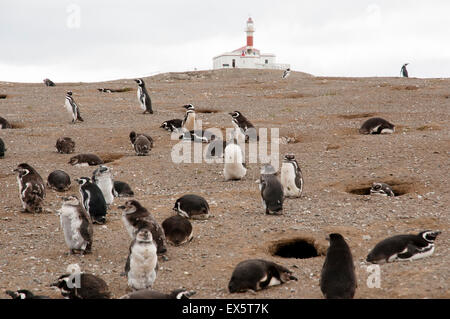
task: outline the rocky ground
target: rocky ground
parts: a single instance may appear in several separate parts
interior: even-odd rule
[[[343,234],[352,250],[358,282],[355,298],[449,298],[450,271],[449,198],[449,133],[450,79],[382,78],[344,78],[316,77],[295,71],[285,80],[281,80],[282,71],[235,70],[159,74],[145,79],[153,102],[155,115],[143,115],[136,97],[136,83],[131,79],[100,83],[57,83],[57,87],[46,87],[42,84],[0,83],[0,93],[7,96],[0,100],[0,115],[12,123],[15,128],[0,131],[8,150],[4,159],[0,159],[0,291],[24,288],[59,299],[61,294],[48,286],[71,264],[78,263],[84,271],[101,276],[109,285],[115,298],[127,293],[127,279],[120,276],[125,264],[130,240],[121,220],[121,211],[117,209],[126,199],[116,199],[109,212],[107,225],[94,227],[93,254],[84,256],[69,255],[55,210],[60,208],[63,194],[48,190],[44,207],[51,213],[33,214],[21,213],[16,176],[12,171],[19,163],[26,162],[35,167],[44,179],[55,169],[65,170],[73,178],[91,175],[95,167],[73,167],[67,163],[71,155],[57,154],[54,146],[58,137],[69,136],[76,141],[76,153],[95,153],[107,161],[117,180],[128,182],[135,191],[136,197],[160,222],[173,214],[172,208],[176,199],[187,192],[204,196],[210,204],[213,217],[206,221],[193,221],[195,239],[182,247],[168,246],[167,261],[160,259],[160,267],[154,288],[166,292],[182,286],[196,291],[194,298],[322,298],[319,280],[327,246],[326,235],[334,231]],[[194,104],[204,127],[232,128],[229,112],[239,110],[258,128],[280,128],[280,158],[286,153],[294,153],[303,171],[306,186],[302,198],[285,200],[283,216],[268,216],[264,214],[256,181],[259,177],[260,164],[251,164],[243,181],[224,182],[221,164],[189,163],[173,164],[170,150],[178,141],[170,139],[170,134],[159,127],[164,120],[183,117],[185,111],[181,106],[188,103]],[[426,229],[441,230],[434,256],[416,261],[381,265],[381,288],[368,288],[365,256],[378,241],[395,234],[416,233]],[[274,261],[290,268],[299,280],[255,293],[228,294],[227,285],[236,264],[248,258],[262,258]],[[284,258],[272,255],[276,243],[302,238],[314,245],[320,256],[306,259]],[[395,134],[380,136],[359,135],[358,127],[371,116],[380,116],[397,125]],[[130,130],[147,133],[155,139],[155,146],[148,157],[136,157],[128,138]],[[360,195],[374,180],[390,183],[401,196],[388,198]],[[67,90],[72,90],[86,122],[73,125],[64,107],[64,97]],[[123,93],[99,93],[96,88],[133,88]],[[78,186],[73,184],[67,194],[78,194]]]

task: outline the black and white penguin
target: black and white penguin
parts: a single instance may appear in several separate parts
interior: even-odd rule
[[[43,83],[48,87],[54,87],[55,85],[55,83],[49,79],[47,78],[43,80]]]
[[[183,106],[186,110],[185,116],[182,122],[182,128],[186,131],[192,131],[196,128],[195,121],[196,119],[195,108],[192,104],[188,104]]]
[[[74,100],[73,95],[71,91],[68,91],[65,98],[65,106],[68,112],[71,114],[72,118],[72,123],[76,123],[76,121],[80,121],[82,122],[84,121],[81,116],[80,114],[80,110],[78,106]]]
[[[163,122],[160,127],[168,131],[172,132],[180,130],[182,127],[183,120],[179,119],[174,119]]]
[[[227,145],[227,142],[226,142],[221,139],[215,139],[209,143],[207,149],[206,153],[206,157],[207,159],[211,159],[215,157],[218,158],[223,158],[224,156],[224,151]]]
[[[297,278],[293,276],[291,271],[283,266],[282,266],[270,261],[259,259],[251,259],[240,262],[235,268],[228,285],[229,292],[231,293],[244,292],[250,290],[255,291],[284,283],[291,280],[297,281]]]
[[[282,213],[284,197],[283,187],[281,183],[276,175],[276,172],[272,165],[267,164],[262,167],[261,172],[259,184],[260,192],[261,190],[262,203],[265,210],[266,214],[275,215],[281,215]]]
[[[93,223],[98,224],[104,224],[106,221],[107,205],[101,190],[97,185],[91,182],[90,178],[86,177],[82,177],[76,180],[80,186],[80,192],[83,206],[91,217]]]
[[[70,176],[65,172],[61,170],[56,170],[52,172],[48,175],[47,182],[47,186],[50,188],[55,190],[59,192],[63,192],[68,190],[70,188],[71,184]]]
[[[243,178],[246,174],[247,170],[241,147],[237,144],[233,143],[229,143],[225,148],[224,162],[224,166],[223,173],[226,181],[231,180],[239,180]]]
[[[100,88],[96,89],[100,92],[109,93],[111,93],[115,91],[115,90],[110,89],[106,88]]]
[[[387,121],[381,118],[375,117],[376,118],[371,118],[364,122],[359,130],[360,135],[361,134],[389,134],[394,133],[395,129],[395,126]]]
[[[120,299],[188,299],[196,293],[195,291],[189,291],[185,289],[178,289],[174,290],[168,294],[163,293],[150,289],[143,289],[130,293],[119,298]]]
[[[190,131],[184,130],[182,131],[179,137],[180,140],[184,140],[191,141],[199,143],[209,143],[210,141],[215,139],[215,135],[211,132],[207,130],[194,130]]]
[[[34,295],[31,291],[23,289],[15,291],[6,290],[5,293],[11,297],[13,299],[51,299],[50,297],[41,295]]]
[[[107,205],[111,205],[114,200],[114,184],[111,171],[109,167],[102,165],[101,164],[98,168],[93,171],[92,180],[101,190],[104,197]]]
[[[121,181],[114,181],[114,196],[117,197],[133,197],[134,195],[134,193],[130,186],[126,183]]]
[[[287,78],[290,74],[291,71],[290,68],[288,68],[283,72],[282,79],[283,79]]]
[[[56,148],[58,153],[67,154],[73,153],[75,150],[75,142],[69,137],[61,137],[60,139],[59,137],[56,143]]]
[[[2,139],[0,137],[0,158],[4,158],[5,154],[5,153],[7,150],[4,143]]]
[[[108,299],[112,296],[108,286],[105,281],[101,278],[92,274],[81,272],[77,274],[65,274],[59,277],[57,281],[50,285],[58,288],[65,299]],[[75,276],[79,276],[79,283],[75,277]]]
[[[152,114],[153,114],[152,105],[152,103],[144,82],[142,79],[135,79],[135,81],[138,85],[137,96],[138,99],[142,109],[144,110],[143,114],[147,113]]]
[[[130,200],[126,201],[124,205],[118,207],[119,209],[123,209],[124,211],[122,216],[122,220],[127,231],[132,239],[134,239],[138,230],[144,226],[148,228],[152,231],[152,236],[157,245],[157,250],[158,254],[162,254],[167,251],[166,244],[166,238],[163,230],[151,213],[136,200]]]
[[[158,268],[157,248],[155,242],[153,241],[151,229],[145,226],[137,231],[135,239],[132,242],[129,249],[129,253],[125,267],[125,273],[128,278],[128,286],[134,290],[146,289],[151,288],[156,279]]]
[[[174,246],[178,246],[188,242],[192,240],[193,236],[193,228],[191,222],[186,218],[182,217],[178,215],[174,215],[164,220],[162,224],[162,228],[164,229],[165,236],[168,242],[174,245]]]
[[[434,242],[439,234],[442,232],[438,231],[426,230],[416,235],[412,234],[398,235],[385,239],[378,243],[370,252],[367,257],[367,262],[376,263],[380,263],[398,261],[410,261],[423,258],[430,256],[434,253],[435,247]]]
[[[357,285],[357,283],[352,254],[350,248],[341,234],[334,233],[329,235],[330,244],[321,273],[320,282],[320,287],[323,294],[326,299],[353,299]]]
[[[370,190],[370,195],[374,195],[385,196],[394,197],[395,195],[390,186],[384,183],[382,183],[374,182]]]
[[[403,77],[409,77],[408,72],[406,68],[406,66],[410,63],[407,63],[403,64],[403,65],[400,72]]]
[[[19,192],[20,198],[25,212],[35,213],[38,212],[42,212],[42,203],[45,197],[45,185],[42,178],[33,167],[26,163],[22,163],[13,171],[18,173],[17,180],[18,180]]]
[[[11,129],[12,127],[12,126],[5,118],[1,117],[0,118],[0,129]]]
[[[235,128],[235,133],[234,137],[240,142],[244,140],[247,142],[250,140],[255,141],[259,140],[256,129],[252,123],[239,111],[236,111],[229,113],[232,117],[232,122]]]
[[[93,227],[91,218],[76,196],[70,196],[68,197],[64,197],[62,207],[57,211],[60,216],[60,222],[66,243],[70,250],[70,254],[87,254],[91,253],[93,238]]]
[[[304,184],[302,172],[295,158],[295,155],[291,154],[286,154],[284,157],[281,169],[281,175],[280,177],[283,188],[284,196],[289,197],[300,197],[302,193]]]
[[[71,157],[68,163],[75,166],[95,166],[99,165],[104,164],[104,161],[98,156],[94,154],[86,153],[88,154],[79,154],[75,156]]]
[[[194,219],[207,219],[210,214],[210,210],[209,206],[207,202],[203,197],[193,194],[187,194],[176,200],[173,210],[182,217]]]

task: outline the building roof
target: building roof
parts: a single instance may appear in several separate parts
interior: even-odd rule
[[[254,58],[261,57],[261,56],[265,57],[269,56],[269,57],[273,56],[274,58],[275,54],[267,53],[262,54],[258,49],[252,47],[244,46],[243,47],[233,50],[234,51],[223,53],[212,58],[215,59],[221,56],[238,56],[242,58]],[[247,54],[247,49],[249,48],[256,54]]]

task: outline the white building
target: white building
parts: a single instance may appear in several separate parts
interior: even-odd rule
[[[247,45],[230,52],[224,53],[213,58],[213,69],[230,68],[241,68],[264,69],[285,69],[290,68],[290,64],[276,64],[276,55],[267,53],[263,54],[257,49],[253,47],[253,34],[255,30],[253,21],[250,17],[247,21],[247,27],[245,31],[247,35]]]

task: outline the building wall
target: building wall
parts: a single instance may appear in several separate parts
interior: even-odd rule
[[[239,55],[222,55],[213,59],[213,69],[226,68],[233,68],[233,59],[234,61],[235,68],[272,68],[268,66],[275,65],[275,56],[267,56],[247,57],[243,57]]]

